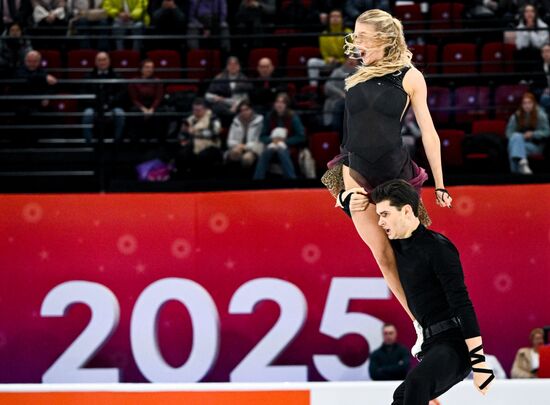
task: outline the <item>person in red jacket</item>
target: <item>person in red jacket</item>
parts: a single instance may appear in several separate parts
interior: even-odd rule
[[[166,135],[166,128],[162,119],[154,114],[162,110],[161,103],[164,96],[164,88],[159,79],[154,76],[154,63],[151,59],[146,59],[141,62],[140,75],[135,78],[145,80],[142,82],[129,84],[128,91],[132,106],[131,111],[141,113],[140,117],[132,117],[132,128],[131,132],[134,137],[144,137],[149,138],[156,135],[162,141]]]

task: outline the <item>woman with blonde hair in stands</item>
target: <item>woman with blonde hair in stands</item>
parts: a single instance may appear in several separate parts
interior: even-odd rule
[[[539,349],[544,343],[544,332],[542,328],[536,328],[531,331],[530,336],[531,347],[520,348],[517,353],[511,370],[511,378],[537,378],[537,374],[539,366]]]
[[[401,137],[401,124],[409,106],[412,106],[422,134],[422,139],[436,187],[435,196],[437,204],[442,207],[451,207],[452,198],[444,185],[440,149],[440,142],[427,105],[427,89],[423,74],[411,65],[412,54],[407,48],[401,22],[386,12],[375,9],[364,12],[357,18],[354,32],[346,36],[345,51],[348,56],[359,60],[360,65],[354,73],[346,79],[346,87],[343,140],[340,154],[329,163],[329,169],[322,180],[336,198],[338,204],[352,219],[358,233],[371,250],[388,285],[410,317],[414,319],[408,307],[397,272],[395,256],[386,234],[377,224],[378,220],[374,205],[364,198],[373,188],[386,181],[394,179],[403,179],[413,185],[418,193],[427,176],[426,172],[412,161]],[[422,328],[415,320],[414,325],[419,339],[412,349],[413,355],[419,354],[422,341]],[[430,222],[422,203],[420,209],[420,219],[427,226]]]

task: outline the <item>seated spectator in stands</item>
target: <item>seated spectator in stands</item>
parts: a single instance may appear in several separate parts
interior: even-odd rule
[[[113,35],[118,36],[124,36],[127,31],[132,35],[143,35],[145,27],[149,25],[150,18],[147,12],[148,0],[103,0],[103,7],[106,11],[109,17],[113,19]],[[133,49],[141,52],[141,39],[135,39],[133,43]],[[117,49],[124,49],[124,38],[116,38],[116,45]]]
[[[232,56],[227,59],[226,68],[212,80],[207,90],[205,97],[208,102],[211,103],[214,113],[221,118],[225,127],[229,126],[239,104],[242,100],[250,98],[248,93],[252,90],[252,85],[248,79],[241,71],[241,67],[238,58]]]
[[[324,31],[319,38],[319,46],[322,58],[310,58],[307,62],[308,70],[308,74],[311,86],[317,86],[321,68],[328,73],[345,62],[346,58],[344,51],[344,39],[343,35],[334,36],[329,34],[348,33],[353,32],[348,28],[344,28],[342,12],[339,10],[331,10],[329,17],[328,29]]]
[[[0,78],[6,78],[14,76],[18,68],[24,64],[25,57],[32,48],[30,41],[22,38],[22,27],[17,23],[13,23],[2,37],[0,40]]]
[[[152,23],[156,35],[181,35],[185,34],[188,8],[188,0],[153,0],[152,7]],[[173,49],[180,50],[182,46],[181,40],[164,40],[156,41],[156,47],[160,49]]]
[[[33,18],[35,26],[43,27],[66,26],[68,22],[66,4],[65,0],[32,0],[33,10]]]
[[[522,98],[522,104],[514,114],[509,119],[506,130],[506,134],[509,140],[508,147],[508,151],[510,166],[512,173],[517,173],[527,175],[533,174],[527,159],[529,155],[543,153],[545,142],[550,135],[550,128],[547,115],[542,108],[537,105],[535,96],[531,93],[525,93]]]
[[[506,379],[508,378],[506,373],[503,368],[496,356],[489,354],[487,354],[484,350],[485,359],[486,357],[486,362],[488,365],[493,371],[496,379]],[[469,376],[467,378],[471,380],[473,379],[473,372],[470,372]]]
[[[145,82],[129,84],[128,91],[132,105],[132,112],[142,112],[141,119],[133,119],[132,134],[134,136],[150,138],[154,134],[158,134],[158,138],[161,142],[165,140],[167,131],[166,124],[164,119],[155,115],[156,112],[162,112],[161,103],[164,96],[164,86],[154,74],[155,65],[151,59],[146,59],[141,62],[139,79],[146,80]]]
[[[254,179],[265,179],[267,173],[274,157],[277,156],[282,169],[282,173],[285,178],[295,179],[297,176],[291,157],[289,148],[303,146],[306,140],[304,127],[298,115],[289,108],[290,100],[287,94],[282,93],[277,96],[273,105],[273,109],[265,117],[262,133],[261,141],[267,145],[260,157],[254,175]]]
[[[263,128],[263,116],[254,111],[250,102],[245,100],[240,103],[237,109],[238,113],[233,120],[229,130],[227,142],[228,150],[226,156],[227,162],[238,162],[244,168],[251,168],[265,147],[260,140]]]
[[[190,0],[189,15],[187,34],[196,38],[188,38],[188,47],[191,49],[196,49],[200,47],[198,36],[208,38],[212,35],[222,36],[220,45],[210,44],[204,48],[220,48],[224,53],[229,53],[230,49],[229,28],[227,21],[227,0],[211,0],[207,1],[201,0]]]
[[[307,5],[302,0],[290,0],[282,10],[278,14],[277,19],[277,23],[281,25],[299,26],[304,27],[306,31],[314,32],[318,30],[319,22],[319,12],[315,9],[313,4]]]
[[[200,97],[194,100],[192,108],[192,115],[187,118],[182,122],[179,137],[181,148],[177,153],[176,166],[180,177],[186,177],[189,173],[193,173],[193,178],[206,177],[213,175],[221,163],[223,157],[221,149],[221,141],[219,136],[222,128],[220,121],[211,110],[207,108],[206,101]]]
[[[329,80],[326,81],[324,88],[324,92],[326,96],[323,111],[323,124],[326,126],[330,126],[341,134],[343,127],[344,106],[345,94],[345,78],[355,71],[358,64],[357,59],[346,59],[344,63],[333,71],[330,76]]]
[[[108,16],[106,11],[102,6],[104,0],[74,0],[70,3],[71,7],[70,13],[72,18],[69,22],[69,32],[84,37],[80,42],[80,47],[84,49],[99,49],[103,51],[109,50],[109,44],[108,37],[110,30],[89,29],[92,27],[97,28],[101,27],[108,28],[110,24],[108,20]],[[90,35],[101,36],[97,41],[97,46],[95,40],[92,41],[89,37]]]
[[[41,55],[38,51],[30,50],[25,57],[24,64],[20,66],[16,73],[16,78],[25,80],[24,84],[20,84],[15,87],[14,93],[25,95],[45,95],[53,93],[53,88],[57,83],[57,79],[52,75],[47,73],[41,65]],[[47,111],[49,105],[49,101],[46,97],[45,99],[38,101],[31,100],[23,102],[17,103],[15,109],[18,114],[25,117],[34,113]],[[27,120],[25,123],[29,123]]]
[[[530,336],[531,347],[525,347],[518,350],[514,360],[511,372],[511,378],[537,378],[537,374],[539,366],[539,349],[544,343],[544,332],[542,328],[536,328],[531,331]]]
[[[516,28],[519,31],[515,31],[515,39],[516,53],[515,58],[518,62],[517,71],[531,72],[537,70],[540,63],[540,49],[549,41],[548,26],[538,16],[535,6],[528,4],[523,7],[521,15],[520,21]]]
[[[539,66],[538,73],[532,76],[532,80],[528,81],[534,94],[540,97],[540,104],[545,110],[547,114],[550,112],[550,44],[545,44],[541,50],[542,63]]]
[[[370,356],[369,373],[372,380],[402,380],[406,377],[410,363],[410,359],[409,350],[405,347],[397,342],[397,331],[395,325],[386,323],[383,327],[383,343],[381,347],[372,352]]]
[[[264,114],[270,110],[277,94],[288,90],[288,86],[284,81],[280,80],[281,76],[277,72],[270,58],[264,57],[259,60],[257,66],[258,80],[251,83],[253,87],[250,93],[250,99],[255,108],[259,113]]]
[[[88,84],[85,92],[95,94],[97,98],[84,109],[82,124],[91,126],[94,122],[94,118],[98,105],[101,106],[103,114],[112,114],[112,120],[114,127],[114,138],[116,142],[122,139],[125,121],[125,115],[124,111],[121,107],[123,94],[120,85],[112,84]],[[99,52],[95,58],[95,66],[91,72],[87,75],[86,79],[119,79],[120,77],[112,68],[109,55],[105,52]],[[83,128],[83,135],[85,139],[89,144],[92,140],[93,132],[91,128]]]
[[[0,21],[0,32],[3,33],[6,28],[15,23],[18,23],[22,27],[26,27],[32,14],[32,6],[30,0],[0,0],[0,13],[3,17]]]
[[[241,3],[237,12],[235,15],[235,34],[240,35],[245,35],[246,37],[239,39],[239,55],[244,58],[247,54],[249,49],[256,47],[261,47],[263,43],[263,39],[256,36],[263,34],[263,30],[265,15],[266,13],[262,4],[256,0],[241,0]]]
[[[354,27],[355,21],[359,15],[368,10],[373,9],[380,9],[391,13],[390,0],[346,0],[344,9],[345,19],[345,27]]]

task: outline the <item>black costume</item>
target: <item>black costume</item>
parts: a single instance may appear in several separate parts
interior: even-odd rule
[[[410,238],[390,241],[396,256],[398,273],[411,312],[424,328],[424,342],[422,346],[422,362],[411,371],[404,381],[395,391],[393,405],[426,405],[430,400],[439,396],[466,377],[471,370],[470,355],[464,339],[480,336],[478,322],[464,282],[464,278],[458,252],[454,245],[443,235],[426,229],[423,225],[419,225]]]
[[[340,162],[349,167],[351,176],[363,187],[368,191],[386,181],[399,178],[407,181],[419,191],[422,184],[427,178],[425,171],[417,166],[410,158],[407,148],[403,144],[401,134],[401,118],[405,116],[409,101],[408,95],[403,88],[403,79],[410,67],[403,67],[402,69],[387,75],[373,78],[355,85],[346,93],[345,104],[343,141],[341,148],[342,154],[329,163],[329,167]]]

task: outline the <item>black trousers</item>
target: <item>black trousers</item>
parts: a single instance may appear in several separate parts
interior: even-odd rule
[[[428,405],[429,401],[436,398],[467,377],[471,370],[469,354],[465,341],[460,329],[453,329],[437,335],[425,341],[422,347],[424,355],[421,362],[408,374],[403,383],[398,386],[394,393],[392,405]]]

